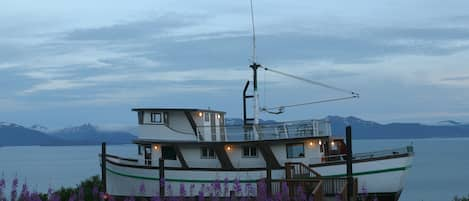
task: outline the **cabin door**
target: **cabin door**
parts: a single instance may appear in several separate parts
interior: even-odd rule
[[[149,165],[150,166],[152,162],[151,157],[152,159],[151,154],[152,150],[151,149],[151,145],[145,145],[144,148],[144,155],[145,165]]]

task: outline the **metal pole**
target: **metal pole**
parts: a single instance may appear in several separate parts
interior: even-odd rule
[[[160,191],[160,198],[163,198],[165,195],[165,181],[164,176],[165,178],[164,171],[164,159],[160,158],[159,161],[159,173],[160,183],[159,187]]]
[[[352,160],[352,137],[351,126],[347,126],[346,129],[346,136],[347,156],[346,164],[347,168],[347,199],[348,201],[352,201],[353,199],[353,179]]]
[[[267,193],[270,197],[272,194],[272,170],[271,168],[269,164],[266,170],[267,172],[266,179],[265,183],[266,182]]]
[[[101,156],[101,176],[103,191],[106,192],[107,192],[107,186],[106,169],[106,143],[104,142],[102,143]]]

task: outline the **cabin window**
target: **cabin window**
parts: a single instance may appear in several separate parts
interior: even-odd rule
[[[138,145],[138,155],[142,155],[142,146],[140,145]]]
[[[163,146],[161,152],[162,150],[162,158],[165,160],[176,160],[177,158],[176,152],[174,148],[170,146]]]
[[[162,114],[160,113],[151,113],[151,122],[154,123],[162,123]]]
[[[217,158],[215,156],[215,152],[213,148],[205,147],[201,147],[201,158],[204,159],[213,159]]]
[[[204,112],[204,120],[207,122],[211,121],[210,120],[210,114],[208,112]]]
[[[287,154],[287,158],[304,158],[305,156],[304,148],[304,144],[303,143],[300,143],[296,144],[287,144],[286,148]]]
[[[257,152],[257,148],[253,146],[246,146],[244,147],[243,148],[243,157],[247,158],[251,158],[258,157]]]

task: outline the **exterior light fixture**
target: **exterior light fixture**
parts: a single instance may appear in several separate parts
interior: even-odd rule
[[[332,141],[331,144],[333,147],[335,145],[334,141]]]
[[[310,141],[309,144],[311,146],[315,145],[314,144],[313,141]]]
[[[219,114],[217,114],[217,119],[220,119],[221,117],[221,115]]]
[[[318,143],[320,145],[322,145],[322,141],[320,139]]]
[[[154,145],[153,148],[155,151],[158,150],[159,146],[158,148],[158,145]]]
[[[200,118],[201,116],[202,118],[203,114],[202,112],[198,112],[197,116],[198,115]]]
[[[232,150],[232,146],[231,145],[227,145],[226,148],[227,151],[231,151]]]

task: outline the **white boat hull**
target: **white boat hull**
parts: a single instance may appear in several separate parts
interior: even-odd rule
[[[243,195],[248,196],[256,192],[256,183],[258,180],[266,177],[266,170],[234,171],[207,170],[199,169],[186,170],[178,169],[165,169],[165,196],[180,196],[180,186],[184,184],[185,196],[196,196],[202,188],[205,196],[215,193],[213,185],[217,181],[221,183],[221,187],[220,196],[229,196],[229,191],[233,190],[233,186],[236,179],[239,180],[243,190]],[[381,159],[371,159],[359,161],[354,161],[353,166],[354,177],[358,179],[358,193],[364,193],[381,195],[386,194],[398,197],[404,186],[404,179],[411,165],[412,155]],[[158,168],[151,168],[143,166],[131,165],[124,165],[120,164],[116,161],[108,159],[106,165],[107,171],[107,192],[112,195],[117,196],[141,196],[148,197],[159,195],[159,190],[160,180]],[[335,164],[331,163],[312,168],[323,176],[329,177],[345,176],[346,170],[346,164]],[[272,179],[285,179],[285,169],[272,170]],[[224,190],[226,184],[228,191]],[[225,179],[228,181],[225,185]]]

